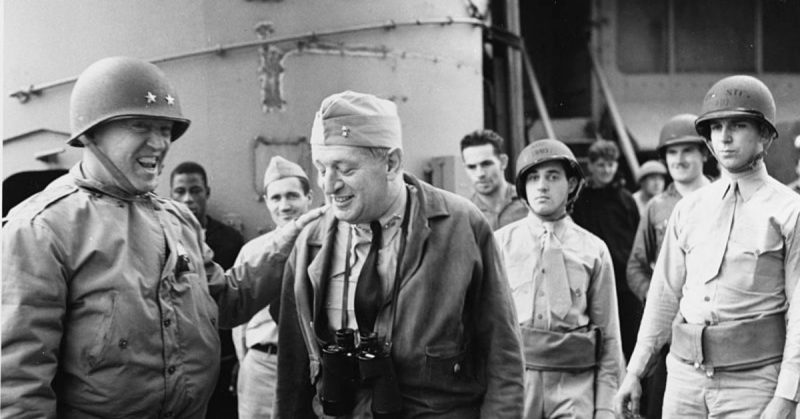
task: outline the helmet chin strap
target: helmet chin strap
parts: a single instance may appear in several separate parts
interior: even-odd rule
[[[759,161],[763,159],[766,155],[766,151],[761,151],[757,153],[743,165],[737,168],[731,169],[724,169],[731,173],[742,173],[750,171],[758,165]]]
[[[767,145],[764,146],[763,150],[756,153],[744,164],[736,168],[728,169],[730,168],[724,168],[727,172],[732,173],[742,173],[747,172],[754,169],[759,163],[759,162],[765,158],[767,154],[767,150],[771,145],[774,139],[770,139]],[[706,141],[706,144],[711,153],[717,160],[719,162],[720,160],[710,144],[710,141]]]
[[[80,142],[92,152],[102,165],[121,185],[124,189],[136,195],[139,195],[138,191],[121,170],[109,159],[107,155],[94,144],[85,134],[79,137]]]

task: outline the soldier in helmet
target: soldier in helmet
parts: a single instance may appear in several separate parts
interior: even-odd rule
[[[642,165],[637,176],[637,182],[639,185],[639,190],[632,194],[641,217],[643,214],[647,204],[653,197],[663,192],[667,181],[667,170],[662,163],[656,160],[648,160]]]
[[[525,418],[573,417],[578,418],[614,418],[613,401],[623,364],[613,267],[608,248],[601,239],[574,223],[568,215],[569,208],[579,194],[583,181],[582,171],[573,154],[564,143],[547,139],[534,142],[522,150],[517,160],[516,190],[530,209],[527,217],[503,227],[495,233],[512,290],[518,319],[521,325],[525,360]]]
[[[800,306],[792,301],[800,274],[800,196],[767,174],[762,157],[778,135],[774,125],[775,103],[770,90],[758,79],[748,76],[731,76],[718,81],[705,96],[700,117],[695,120],[696,131],[705,138],[723,170],[721,178],[678,202],[667,226],[661,251],[655,266],[637,344],[615,402],[619,412],[637,411],[641,392],[639,380],[665,344],[671,342],[666,362],[668,373],[663,409],[664,417],[713,417],[782,418],[793,417],[800,392],[800,347],[798,343]]]
[[[212,259],[212,253],[204,243],[201,226],[186,206],[157,196],[153,193],[171,142],[179,138],[190,125],[181,112],[181,100],[162,72],[155,65],[133,58],[116,57],[99,60],[82,72],[73,89],[70,106],[72,133],[68,144],[83,148],[82,161],[40,193],[11,210],[3,227],[2,286],[2,392],[0,408],[1,417],[89,418],[108,417],[143,418],[202,418],[217,380],[220,348],[217,327],[242,323],[279,294],[281,270],[293,240],[302,225],[320,213],[314,212],[286,228],[274,241],[264,245],[263,252],[224,272]]]
[[[694,123],[698,116],[691,114],[679,114],[670,119],[663,127],[660,133],[657,151],[666,164],[667,169],[673,181],[664,192],[652,198],[646,206],[639,224],[631,253],[627,266],[627,279],[629,287],[640,301],[644,303],[648,292],[655,263],[665,234],[668,220],[676,204],[684,196],[710,183],[703,173],[704,164],[707,160],[709,152],[704,139],[696,132]],[[665,358],[668,348],[666,344],[653,369],[652,375],[645,381],[647,387],[645,392],[646,398],[647,418],[652,419],[660,418],[666,374]]]

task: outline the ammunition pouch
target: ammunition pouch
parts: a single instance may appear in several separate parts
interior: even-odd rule
[[[784,314],[780,314],[748,320],[726,322],[718,325],[702,325],[688,324],[680,315],[673,324],[672,333],[671,354],[683,362],[699,367],[709,367],[719,371],[733,371],[751,369],[777,362],[782,359],[786,335],[786,326]]]
[[[602,330],[594,325],[590,325],[577,330],[562,332],[537,329],[522,325],[522,335],[526,369],[549,371],[577,372],[594,369],[597,365],[601,355],[602,345]]]

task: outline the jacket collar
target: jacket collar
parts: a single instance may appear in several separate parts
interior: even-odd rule
[[[411,208],[406,243],[411,244],[405,247],[400,273],[401,289],[419,266],[422,258],[426,242],[431,233],[430,220],[439,217],[449,216],[450,212],[440,193],[433,193],[434,187],[420,181],[412,175],[404,173],[404,182],[413,187],[414,194],[408,194],[411,201]],[[327,291],[327,282],[323,279],[330,276],[331,253],[335,242],[338,220],[333,216],[332,211],[327,211],[323,217],[309,227],[308,234],[306,241],[308,247],[315,247],[319,250],[307,268],[308,279],[312,288],[314,321],[317,336],[323,339],[328,338],[327,322],[319,320],[319,314],[324,312],[323,308],[324,298]],[[386,299],[385,304],[391,303],[391,299]],[[297,269],[303,269],[301,264]]]
[[[504,181],[504,186],[502,186],[505,190],[505,199],[503,203],[504,207],[508,205],[514,201],[519,199],[516,187],[508,181]],[[477,207],[483,211],[488,211],[492,209],[487,203],[481,194],[474,192],[471,198],[471,200]]]
[[[82,188],[103,194],[119,200],[131,202],[136,201],[148,201],[157,196],[151,192],[138,195],[132,194],[115,185],[107,184],[91,178],[87,177],[83,170],[80,162],[71,168],[69,173],[74,180],[76,185]]]

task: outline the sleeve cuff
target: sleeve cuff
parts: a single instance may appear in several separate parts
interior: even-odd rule
[[[781,397],[796,402],[800,401],[800,398],[798,394],[798,388],[800,385],[800,375],[799,373],[788,368],[781,368],[775,392],[775,396]]]
[[[607,410],[613,412],[613,399],[616,393],[616,389],[607,386],[599,385],[597,389],[597,393],[595,395],[595,411],[603,410]]]

